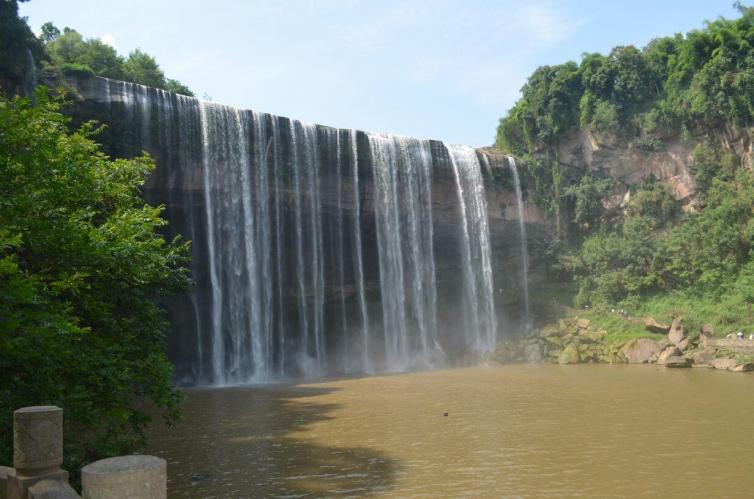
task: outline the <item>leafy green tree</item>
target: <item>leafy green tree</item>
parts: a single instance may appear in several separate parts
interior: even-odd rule
[[[123,59],[112,46],[95,39],[86,40],[85,48],[81,63],[87,65],[98,75],[115,79],[124,79],[126,76],[123,65]]]
[[[71,28],[65,27],[61,35],[60,33],[54,39],[49,41],[46,46],[47,51],[52,61],[56,64],[61,65],[65,63],[71,63],[86,64],[86,45],[81,34]]]
[[[155,164],[146,156],[128,160],[107,158],[92,140],[98,130],[89,122],[71,134],[68,119],[59,114],[60,100],[50,100],[42,88],[36,94],[37,105],[32,106],[28,99],[0,97],[0,302],[0,435],[0,462],[10,465],[12,450],[10,443],[12,409],[28,405],[55,404],[65,409],[65,454],[69,470],[76,471],[83,462],[136,450],[143,442],[143,431],[152,414],[175,420],[180,396],[171,384],[172,368],[165,355],[166,320],[154,300],[186,289],[188,284],[187,245],[179,240],[167,241],[158,232],[166,223],[161,216],[162,208],[144,204],[139,189]]]
[[[43,43],[47,44],[54,41],[61,33],[59,29],[51,22],[47,22],[42,25],[40,39]]]
[[[578,184],[567,187],[564,191],[564,196],[572,200],[574,207],[574,211],[573,222],[579,226],[582,230],[587,231],[597,225],[604,211],[602,203],[602,199],[609,191],[613,184],[612,179],[598,178],[588,175],[584,175],[580,180]]]
[[[676,219],[680,213],[680,204],[674,197],[669,188],[666,184],[658,182],[652,177],[645,184],[642,188],[632,194],[627,210],[628,216],[633,217],[644,217],[653,229],[664,227],[668,225]]]
[[[165,90],[176,93],[188,96],[194,96],[193,92],[185,85],[177,80],[168,78],[164,87]]]
[[[124,71],[127,79],[141,84],[158,88],[164,88],[166,84],[165,76],[154,58],[148,54],[136,49],[130,53],[123,66]]]
[[[45,45],[46,51],[53,63],[61,67],[65,72],[73,74],[94,74],[110,78],[130,81],[187,95],[194,96],[188,87],[173,79],[167,79],[154,58],[138,49],[134,51],[125,59],[111,46],[97,39],[86,39],[74,29],[65,27],[62,32],[49,21],[43,25],[40,39]]]

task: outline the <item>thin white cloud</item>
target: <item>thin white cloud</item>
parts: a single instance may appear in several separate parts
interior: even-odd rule
[[[574,19],[560,11],[557,7],[551,3],[536,3],[532,2],[527,4],[522,10],[519,15],[521,22],[521,26],[531,40],[541,45],[547,46],[551,46],[566,39],[576,30],[588,22],[592,18],[580,19]]]
[[[103,43],[117,49],[117,47],[115,43],[115,37],[112,33],[106,32],[99,37],[99,40]]]

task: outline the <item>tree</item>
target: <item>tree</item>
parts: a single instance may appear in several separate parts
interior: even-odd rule
[[[51,22],[47,22],[42,25],[40,38],[43,43],[47,44],[54,41],[61,33],[59,29]]]
[[[65,409],[65,445],[68,470],[78,470],[82,462],[133,451],[143,443],[143,431],[152,413],[174,421],[180,396],[171,384],[172,368],[165,355],[166,320],[154,300],[186,289],[188,284],[187,245],[179,240],[167,241],[157,232],[167,223],[161,217],[162,208],[145,205],[140,195],[140,187],[155,164],[146,156],[128,160],[107,158],[92,140],[98,130],[89,122],[73,133],[68,131],[68,119],[59,114],[60,100],[50,99],[42,88],[35,94],[37,105],[31,106],[29,99],[0,97],[0,308],[0,435],[11,435],[11,410],[26,405],[55,404]],[[9,439],[0,439],[0,462],[10,464],[12,452]]]
[[[168,78],[165,85],[164,89],[171,92],[177,93],[188,96],[194,96],[194,94],[188,87],[177,80]]]
[[[141,84],[158,88],[164,88],[166,84],[165,76],[154,58],[140,49],[136,49],[130,53],[124,64],[123,68],[127,79]]]

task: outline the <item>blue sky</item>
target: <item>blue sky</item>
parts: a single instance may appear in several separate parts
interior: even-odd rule
[[[334,126],[402,134],[476,146],[491,145],[499,117],[514,103],[526,78],[537,66],[579,59],[583,52],[606,52],[615,45],[644,45],[654,37],[703,27],[703,20],[736,16],[731,0],[533,1],[435,0],[272,0],[268,1],[194,0],[32,0],[19,6],[35,31],[46,21],[76,29],[87,37],[102,38],[124,54],[137,47],[155,56],[169,77],[177,78],[198,93],[223,103]]]

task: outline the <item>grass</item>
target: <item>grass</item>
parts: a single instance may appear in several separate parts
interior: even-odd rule
[[[623,344],[635,338],[648,338],[656,340],[661,339],[663,335],[652,333],[646,330],[644,326],[643,317],[631,317],[630,319],[622,317],[619,313],[608,310],[590,309],[583,310],[575,309],[569,309],[571,315],[590,320],[590,329],[597,330],[604,329],[607,333],[602,342],[609,344]]]
[[[740,295],[733,294],[725,295],[718,299],[710,295],[701,296],[682,292],[672,292],[659,297],[655,297],[645,301],[640,308],[641,313],[652,316],[659,321],[669,321],[674,315],[683,317],[689,334],[697,336],[702,325],[711,324],[717,336],[723,336],[731,332],[743,331],[748,334],[754,330],[754,315],[751,308]]]
[[[533,296],[533,306],[536,302],[535,313],[549,322],[555,322],[560,318],[577,316],[591,320],[591,329],[603,329],[608,332],[604,342],[611,344],[624,343],[635,338],[643,338],[659,339],[663,336],[645,331],[643,319],[650,316],[659,322],[669,325],[675,316],[683,317],[687,334],[692,337],[698,336],[701,326],[705,324],[711,324],[717,336],[722,337],[729,333],[743,331],[747,335],[754,331],[754,313],[751,306],[740,295],[733,293],[717,298],[714,294],[702,295],[684,291],[676,291],[643,299],[632,309],[627,309],[625,318],[608,308],[576,309],[570,303],[575,292],[574,286],[560,284],[543,286]]]

